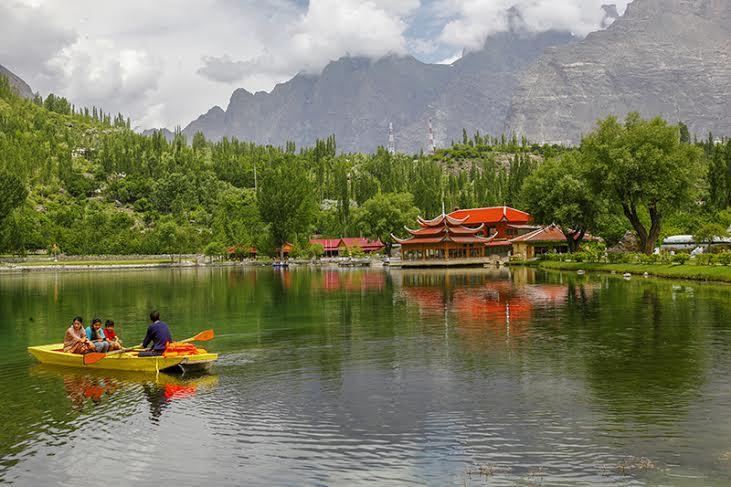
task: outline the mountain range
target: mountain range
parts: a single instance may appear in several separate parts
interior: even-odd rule
[[[182,130],[190,137],[198,131],[215,140],[226,136],[279,146],[289,139],[302,146],[334,133],[340,150],[369,152],[387,143],[389,122],[393,123],[397,151],[415,152],[426,147],[428,121],[432,121],[437,147],[462,138],[462,129],[492,134],[514,133],[538,142],[579,143],[582,134],[591,130],[598,118],[638,111],[645,116],[659,115],[673,121],[683,120],[693,132],[731,134],[730,102],[731,82],[729,0],[635,0],[619,19],[614,5],[605,6],[605,28],[579,40],[567,32],[530,33],[524,28],[519,10],[510,9],[510,31],[489,36],[481,50],[469,52],[451,65],[424,64],[412,57],[389,56],[378,60],[345,57],[329,63],[319,75],[300,74],[269,92],[251,93],[243,89],[234,90],[227,108],[214,107]]]

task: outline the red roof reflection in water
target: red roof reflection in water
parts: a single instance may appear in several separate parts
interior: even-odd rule
[[[312,285],[313,289],[321,289],[328,292],[336,292],[341,290],[352,291],[373,291],[382,290],[385,285],[385,275],[381,272],[325,270],[322,274],[322,279],[313,279]]]

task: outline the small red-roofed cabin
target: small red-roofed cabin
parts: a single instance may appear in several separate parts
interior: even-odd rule
[[[553,224],[516,237],[510,240],[513,250],[513,255],[522,257],[527,260],[532,259],[540,255],[548,253],[565,253],[569,250],[566,236],[557,225]],[[583,240],[584,242],[601,241],[601,239],[586,233]]]
[[[324,256],[329,257],[333,257],[338,255],[339,251],[339,246],[342,239],[310,239],[309,242],[312,246],[316,244],[322,245],[324,252]]]
[[[345,237],[334,239],[310,239],[309,244],[319,244],[323,246],[325,257],[347,256],[349,250],[356,248],[360,248],[366,254],[379,252],[385,248],[385,245],[379,240],[372,241],[366,238],[360,237]]]
[[[351,250],[355,248],[360,248],[365,253],[374,253],[382,251],[386,246],[379,240],[372,241],[366,238],[360,237],[342,237],[339,245],[340,249],[340,255],[346,255],[347,251]]]

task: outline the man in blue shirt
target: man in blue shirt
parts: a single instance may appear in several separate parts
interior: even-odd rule
[[[148,348],[148,346],[153,345],[150,350],[139,352],[138,356],[142,357],[159,356],[163,354],[168,343],[173,341],[168,325],[164,322],[160,321],[160,313],[156,310],[150,313],[150,319],[152,323],[148,328],[142,346],[144,348]]]

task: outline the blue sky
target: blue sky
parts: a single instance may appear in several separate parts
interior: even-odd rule
[[[94,105],[129,115],[139,128],[184,125],[217,104],[225,108],[234,89],[241,87],[254,91],[270,89],[302,71],[318,74],[328,62],[347,54],[377,58],[387,54],[412,55],[425,62],[454,61],[464,49],[479,49],[489,34],[507,29],[507,10],[514,6],[522,13],[526,30],[541,31],[552,29],[569,30],[581,37],[602,27],[604,0],[155,0],[128,0],[121,2],[34,0],[3,0],[0,4],[0,63],[19,75],[44,96],[51,92],[66,96],[76,105]],[[620,0],[616,4],[622,13],[629,0]]]

